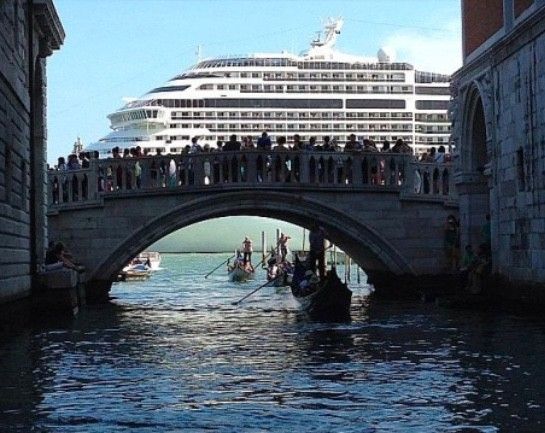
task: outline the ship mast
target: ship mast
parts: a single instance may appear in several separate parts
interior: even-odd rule
[[[319,32],[316,38],[311,43],[311,47],[308,52],[308,56],[313,57],[322,58],[325,56],[331,55],[337,39],[343,25],[343,19],[339,17],[340,18],[329,18],[324,27],[324,38],[321,37],[321,32]]]
[[[338,18],[334,19],[330,17],[324,27],[324,32],[325,36],[323,40],[321,38],[321,32],[318,32],[317,38],[312,41],[311,46],[314,47],[322,47],[325,49],[333,49],[334,45],[343,25],[343,18]]]

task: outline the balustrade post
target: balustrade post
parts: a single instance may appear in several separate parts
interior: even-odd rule
[[[66,202],[70,203],[73,202],[73,187],[72,176],[68,175],[67,174],[66,181],[66,188],[68,193]]]
[[[439,195],[443,195],[444,185],[443,177],[444,173],[442,169],[442,165],[444,164],[437,164],[438,176],[438,193]]]
[[[193,166],[194,182],[193,182],[195,186],[200,186],[205,185],[204,176],[204,159],[202,155],[197,155],[197,156],[193,158]]]
[[[285,183],[287,171],[286,168],[286,155],[284,154],[280,154],[276,156],[275,161],[275,171],[279,168],[279,172],[275,172],[275,178],[275,182],[284,183]],[[277,160],[278,161],[280,162],[280,166],[278,167],[276,165]]]
[[[339,167],[342,167],[339,162],[342,157],[343,156],[339,156],[335,155],[329,160],[333,163],[331,168],[332,172],[332,180],[334,185],[337,185],[339,182]]]
[[[353,154],[352,157],[352,183],[355,185],[360,185],[363,183],[362,174],[362,163],[363,159],[361,154]]]
[[[59,190],[59,194],[58,203],[60,204],[65,202],[64,198],[65,196],[65,176],[59,174],[58,178]]]
[[[415,189],[415,172],[417,169],[417,165],[412,159],[412,155],[403,155],[402,159],[398,160],[398,163],[401,163],[403,167],[403,177],[401,187],[401,191],[403,195],[410,195],[414,193]],[[395,172],[400,173],[399,165]],[[396,183],[399,184],[399,182],[396,178]]]
[[[306,184],[310,183],[309,174],[310,155],[307,151],[303,151],[298,153],[299,163],[299,183]]]
[[[253,184],[257,182],[257,154],[251,150],[246,152],[246,175],[245,173],[247,183],[251,183]]]
[[[458,197],[457,192],[455,181],[455,178],[453,170],[454,170],[454,166],[455,165],[451,164],[448,166],[449,170],[449,184],[448,199],[450,200],[454,200]]]
[[[47,176],[47,205],[50,206],[55,202],[54,198],[55,196],[55,191],[54,176],[51,175],[52,171],[48,171]]]
[[[98,198],[99,183],[99,177],[98,173],[99,167],[95,159],[90,160],[89,168],[87,171],[87,200],[94,200]]]

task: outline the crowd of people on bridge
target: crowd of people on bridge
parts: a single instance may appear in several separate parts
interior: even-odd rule
[[[215,148],[206,143],[201,145],[198,137],[193,137],[190,144],[183,147],[180,154],[214,153],[212,152],[231,151],[260,150],[269,151],[294,151],[368,153],[377,153],[382,152],[408,154],[414,154],[413,149],[400,138],[392,145],[387,139],[379,146],[371,139],[358,140],[355,134],[350,135],[342,147],[335,138],[331,139],[329,135],[323,136],[320,144],[314,136],[307,142],[302,141],[299,134],[295,134],[292,139],[292,144],[288,145],[286,136],[277,136],[275,145],[265,130],[254,144],[254,136],[244,136],[240,142],[236,134],[232,134],[227,142],[217,141]],[[89,168],[90,160],[99,158],[99,153],[95,151],[83,151],[78,154],[73,153],[66,157],[59,157],[55,166],[49,169],[61,171],[69,171]],[[116,145],[111,151],[111,158],[137,158],[162,155],[162,150],[158,147],[153,155],[149,148],[143,149],[139,146],[122,149]],[[438,148],[432,147],[419,155],[415,155],[421,162],[436,163],[445,163],[451,161],[451,153],[441,144]]]
[[[392,147],[388,141],[383,141],[381,149],[370,139],[357,140],[355,133],[349,136],[343,147],[328,136],[323,136],[319,144],[314,136],[305,144],[297,133],[292,137],[292,144],[289,145],[285,136],[277,136],[275,146],[267,132],[263,132],[255,144],[252,136],[245,136],[241,143],[234,133],[226,143],[220,142],[213,148],[207,144],[201,145],[198,137],[193,137],[190,145],[186,145],[180,152],[184,155],[259,150],[267,152],[263,168],[257,174],[258,182],[263,182],[267,176],[275,181],[288,180],[297,181],[299,177],[299,161],[285,156],[285,169],[273,154],[297,152],[328,153],[330,159],[331,153],[368,154],[378,154],[383,153],[412,155],[416,159],[412,147],[399,138]],[[112,149],[110,160],[133,160],[123,169],[122,164],[100,165],[98,175],[98,191],[112,191],[120,189],[141,189],[144,177],[150,186],[174,187],[183,185],[185,176],[189,185],[193,182],[195,175],[191,159],[185,161],[172,158],[171,154],[159,159],[154,158],[150,164],[142,162],[146,157],[162,156],[162,148],[156,148],[153,156],[148,148],[134,147],[122,149],[116,146]],[[88,180],[83,173],[80,179],[63,175],[52,177],[52,194],[53,203],[73,201],[87,198]],[[404,175],[402,169],[397,169],[395,160],[391,158],[387,164],[385,159],[372,163],[370,159],[363,175],[371,185],[401,183]],[[448,176],[444,176],[436,169],[432,172],[415,173],[415,192],[426,194],[448,194]],[[91,167],[91,160],[100,158],[97,151],[87,152],[83,151],[78,154],[72,153],[66,158],[60,157],[57,164],[52,170],[57,172],[68,173]],[[231,168],[227,166],[220,170],[215,161],[203,160],[204,184],[245,180],[246,174],[242,164],[236,169],[240,171],[231,180],[228,173]],[[434,147],[420,155],[419,161],[427,163],[447,163],[451,161],[451,154],[446,152],[445,146],[440,146],[436,151]],[[337,167],[333,169],[340,182],[351,183],[351,167],[343,167],[343,159],[335,157]],[[335,174],[326,171],[325,163],[320,158],[317,163],[318,181],[334,182]]]

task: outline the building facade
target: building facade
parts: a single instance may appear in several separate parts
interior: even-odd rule
[[[490,232],[493,273],[498,277],[499,287],[516,287],[519,294],[527,294],[533,298],[544,295],[545,279],[545,0],[462,0],[463,40],[464,66],[454,74],[451,88],[453,95],[451,106],[453,141],[459,148],[459,169],[456,180],[460,201],[461,237],[462,246],[471,244],[475,247],[485,241]],[[490,214],[490,225],[486,223]]]
[[[30,293],[33,277],[44,258],[44,252],[47,242],[46,196],[46,71],[46,58],[63,43],[64,31],[51,0],[0,0],[0,303],[23,297]]]

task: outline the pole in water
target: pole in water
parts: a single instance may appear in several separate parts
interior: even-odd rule
[[[360,268],[361,267],[357,266],[357,283],[359,284],[361,283],[360,274]]]
[[[303,228],[303,234],[302,247],[302,251],[304,255],[305,252],[305,246],[306,234],[306,230],[307,229]]]
[[[261,234],[261,241],[262,257],[262,261],[264,261],[266,252],[265,253],[266,247],[266,240],[265,231],[262,231]]]
[[[344,259],[344,270],[345,284],[347,284],[348,280],[348,257],[345,252]]]
[[[279,242],[280,238],[280,233],[281,233],[279,228],[277,228],[276,231],[276,253],[277,257],[280,257],[280,246]]]

